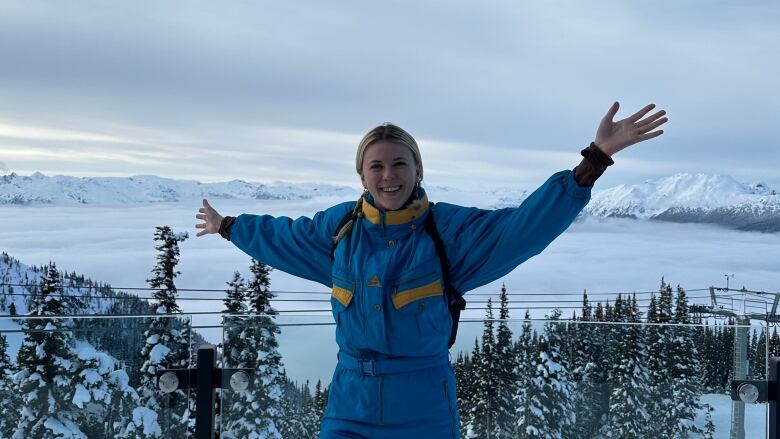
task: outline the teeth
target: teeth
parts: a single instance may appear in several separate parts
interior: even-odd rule
[[[393,186],[395,187],[382,188],[382,191],[385,192],[394,192],[400,189],[400,186]]]

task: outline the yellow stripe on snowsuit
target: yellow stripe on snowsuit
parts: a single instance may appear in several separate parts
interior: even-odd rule
[[[428,284],[415,288],[398,292],[393,297],[393,303],[396,309],[398,309],[412,302],[423,298],[442,295],[443,293],[443,289],[440,280],[437,280]]]
[[[332,296],[346,307],[349,305],[353,296],[353,292],[338,286],[334,285],[332,289]]]

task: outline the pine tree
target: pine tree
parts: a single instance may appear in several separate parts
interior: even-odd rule
[[[158,244],[154,247],[158,252],[156,257],[157,263],[152,271],[153,277],[148,280],[150,287],[154,289],[153,297],[155,301],[152,306],[155,313],[161,316],[147,319],[147,328],[144,334],[146,343],[140,352],[144,362],[141,368],[141,381],[138,391],[139,397],[139,413],[146,413],[148,417],[156,417],[156,425],[146,428],[142,425],[134,424],[136,438],[155,437],[163,432],[178,437],[184,437],[191,428],[190,415],[190,399],[187,393],[182,390],[178,390],[166,396],[156,387],[156,372],[161,369],[185,368],[189,365],[190,345],[185,327],[190,323],[182,319],[162,316],[181,312],[176,301],[177,291],[174,280],[180,272],[176,270],[179,254],[179,243],[188,238],[187,233],[174,234],[169,226],[156,227],[154,239]]]
[[[603,332],[608,329],[605,325],[592,322],[583,322],[576,325],[576,334],[572,337],[575,341],[577,346],[573,360],[572,378],[577,383],[576,402],[576,423],[573,437],[592,437],[596,435],[602,423],[602,418],[608,409],[609,397],[609,390],[607,384],[607,374],[608,368],[604,366],[604,359],[605,349]]]
[[[269,289],[268,268],[261,263],[253,260],[251,270],[255,277],[249,283],[250,287],[247,293],[250,302],[249,317],[242,316],[226,318],[225,331],[230,337],[226,342],[226,364],[234,368],[251,368],[254,372],[251,388],[241,392],[225,392],[230,395],[229,400],[224,406],[228,433],[223,434],[224,438],[282,438],[281,431],[292,429],[284,426],[285,418],[282,405],[284,387],[281,356],[278,351],[278,343],[275,337],[281,332],[274,321],[274,313],[270,306],[271,295]],[[230,290],[244,290],[243,280],[235,274]],[[243,296],[236,292],[235,297],[243,300]]]
[[[780,336],[777,331],[777,327],[774,327],[772,335],[770,339],[768,348],[770,357],[776,357],[780,356]]]
[[[686,292],[682,287],[677,286],[677,297],[673,321],[678,325],[672,328],[674,335],[671,346],[671,387],[673,404],[669,409],[673,427],[673,435],[685,438],[689,432],[694,433],[700,432],[699,428],[695,426],[694,421],[696,415],[702,408],[700,401],[701,394],[700,367],[698,354],[694,339],[693,329],[689,326],[691,321]]]
[[[555,309],[549,318],[551,321],[546,324],[544,333],[539,335],[539,351],[532,362],[532,374],[529,386],[527,390],[528,415],[523,426],[526,438],[559,438],[573,430],[576,420],[574,386],[570,379],[570,375],[564,360],[560,354],[561,333],[562,327],[557,321],[561,312]]]
[[[648,323],[666,323],[662,325],[655,324],[648,327],[646,331],[646,338],[649,352],[648,365],[650,380],[650,393],[652,404],[650,408],[651,421],[646,431],[648,435],[655,437],[666,437],[670,434],[669,429],[672,422],[668,408],[673,402],[673,396],[671,392],[670,371],[672,364],[672,360],[670,351],[674,336],[671,326],[672,316],[673,292],[670,285],[662,278],[656,307],[648,310]]]
[[[610,396],[607,422],[601,429],[604,438],[636,438],[653,437],[648,427],[653,403],[649,400],[650,382],[650,374],[648,368],[647,347],[643,329],[638,323],[640,315],[631,300],[623,300],[619,298],[615,308],[621,308],[621,321],[631,325],[610,325],[609,331],[612,335],[608,338],[613,341],[613,363],[610,380],[613,385]],[[621,307],[616,306],[618,302],[622,302]]]
[[[269,290],[270,282],[270,273],[272,269],[263,263],[252,258],[250,270],[254,277],[249,283],[247,287],[247,297],[250,307],[255,314],[272,316],[278,314],[272,307],[270,302],[275,295]]]
[[[751,364],[751,373],[752,379],[761,380],[766,379],[767,361],[768,363],[767,350],[766,328],[761,328],[758,335],[758,339],[755,347],[754,360]]]
[[[16,425],[18,415],[16,411],[21,404],[21,399],[14,385],[13,380],[14,371],[15,367],[12,363],[8,355],[8,344],[6,336],[0,333],[0,437],[7,438],[11,436]]]
[[[478,390],[478,385],[480,377],[480,372],[478,368],[481,363],[481,358],[480,345],[477,337],[475,337],[474,344],[470,358],[467,355],[464,361],[463,375],[462,382],[466,384],[457,389],[459,413],[461,413],[462,434],[464,438],[473,437],[473,430],[475,423],[475,408],[480,397]]]
[[[18,417],[18,421],[12,439],[40,438],[44,439],[58,437],[58,429],[70,429],[74,437],[86,437],[78,426],[80,415],[71,404],[74,388],[70,383],[74,373],[73,360],[69,344],[73,336],[70,331],[71,323],[70,319],[57,318],[63,313],[65,307],[61,301],[62,281],[61,276],[53,262],[44,268],[44,277],[31,300],[29,316],[36,316],[20,321],[25,335],[17,360],[19,370],[14,379],[23,401]]]
[[[537,354],[538,347],[534,341],[533,329],[529,311],[526,310],[521,331],[514,346],[515,367],[513,373],[516,381],[514,386],[517,391],[515,394],[513,405],[515,409],[515,414],[514,437],[525,437],[525,427],[528,423],[531,416],[527,392],[531,382],[533,362]]]
[[[500,320],[498,324],[494,354],[494,373],[495,380],[494,384],[496,389],[493,410],[495,414],[495,422],[490,437],[498,439],[512,439],[515,412],[513,396],[517,393],[516,384],[516,379],[514,375],[514,364],[512,338],[512,333],[508,326],[507,320],[509,319],[508,298],[506,287],[502,285],[500,296],[500,309],[499,316]]]
[[[487,437],[496,425],[496,378],[495,371],[496,367],[495,350],[496,344],[493,327],[493,315],[491,299],[488,297],[481,348],[481,361],[477,366],[478,373],[475,390],[476,399],[472,411],[473,415],[472,420],[473,424],[466,428],[478,437]]]
[[[583,292],[582,319],[584,321],[591,321],[593,318],[592,312],[593,314],[592,307],[588,300],[587,292],[585,289]]]
[[[746,353],[747,369],[747,379],[753,379],[755,371],[756,357],[756,353],[758,341],[758,334],[754,328],[752,334],[749,333],[748,349]]]

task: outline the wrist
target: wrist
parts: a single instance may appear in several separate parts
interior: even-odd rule
[[[606,141],[600,141],[597,140],[591,143],[591,145],[597,148],[606,155],[610,157],[616,152],[616,148],[613,145]]]

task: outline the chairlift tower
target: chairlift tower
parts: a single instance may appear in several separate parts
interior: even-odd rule
[[[734,275],[725,275],[727,288],[709,287],[711,302],[710,307],[702,306],[697,307],[698,311],[718,315],[735,318],[736,327],[734,337],[732,380],[746,380],[748,368],[747,359],[747,352],[749,348],[750,323],[751,318],[768,322],[779,322],[780,318],[776,315],[778,304],[780,300],[780,293],[775,293],[771,312],[765,314],[747,313],[743,303],[742,314],[737,313],[733,310],[723,308],[717,301],[716,291],[729,292],[728,281]],[[732,410],[730,439],[745,439],[745,402],[732,400]],[[748,291],[743,288],[740,292],[747,293]],[[771,293],[760,292],[766,295]]]

